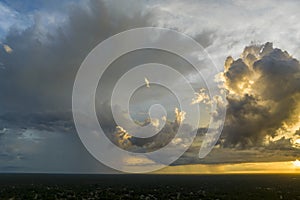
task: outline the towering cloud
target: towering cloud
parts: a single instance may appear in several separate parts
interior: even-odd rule
[[[297,131],[300,127],[300,80],[299,76],[300,72],[300,67],[299,62],[286,52],[273,47],[272,43],[267,43],[263,45],[252,45],[245,48],[239,59],[235,60],[231,57],[228,57],[225,63],[225,70],[223,74],[225,82],[225,86],[228,91],[228,106],[226,120],[223,135],[223,147],[235,147],[239,148],[265,146],[270,147],[276,143],[280,143],[280,145],[292,147],[299,137]]]

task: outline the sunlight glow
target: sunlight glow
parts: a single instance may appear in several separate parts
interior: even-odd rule
[[[297,158],[297,160],[293,161],[292,162],[295,167],[300,167],[300,162]]]
[[[296,139],[295,142],[295,144],[300,144],[300,139]]]
[[[199,164],[189,165],[169,166],[161,170],[154,172],[160,174],[279,174],[296,173],[300,173],[300,163],[299,159],[294,161],[290,161],[270,162],[259,162],[247,163],[225,164]]]

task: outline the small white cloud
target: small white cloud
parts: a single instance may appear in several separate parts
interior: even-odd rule
[[[175,122],[178,124],[182,123],[185,119],[186,112],[182,111],[181,111],[177,108],[175,108]]]
[[[0,134],[6,133],[8,129],[6,128],[2,128],[4,129],[0,130]]]
[[[209,95],[206,93],[204,88],[203,88],[201,89],[200,90],[198,94],[196,91],[195,96],[194,98],[193,98],[191,103],[192,105],[200,103],[209,104],[211,103]]]
[[[20,139],[28,141],[37,142],[42,139],[44,138],[40,137],[40,136],[37,131],[33,130],[26,130],[26,131],[22,133],[22,135],[17,138]]]
[[[144,79],[146,84],[146,87],[149,88],[150,88],[150,84],[149,80],[145,77]]]
[[[11,53],[13,52],[13,49],[9,46],[6,44],[4,44],[3,47],[6,52],[10,54]]]
[[[159,119],[154,119],[156,118],[152,119],[151,120],[152,127],[153,125],[155,128],[159,128],[160,124],[160,123]]]

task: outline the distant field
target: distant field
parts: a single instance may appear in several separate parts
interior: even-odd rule
[[[300,175],[198,175],[64,175],[42,174],[0,174],[0,198],[3,199],[143,199],[147,200],[154,199],[239,199],[245,200],[248,199],[288,199],[286,200],[300,199]]]

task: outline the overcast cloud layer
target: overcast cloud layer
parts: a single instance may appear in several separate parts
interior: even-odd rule
[[[0,36],[1,40],[0,65],[0,171],[92,171],[105,172],[109,170],[95,161],[82,146],[75,132],[71,111],[71,97],[74,78],[81,63],[87,54],[100,42],[116,33],[136,27],[155,26],[171,28],[187,34],[196,39],[210,54],[223,76],[228,94],[228,112],[222,137],[214,151],[205,160],[199,160],[197,156],[202,138],[200,133],[193,146],[176,164],[260,161],[290,160],[296,158],[299,147],[296,142],[299,135],[299,94],[300,90],[299,71],[300,46],[299,1],[293,1],[260,1],[255,3],[240,1],[148,1],[107,1],[103,0],[75,1],[22,1],[14,0],[0,2]],[[128,143],[117,140],[116,143],[129,145],[141,151],[156,148],[162,144],[150,142],[145,144],[131,138]],[[118,137],[124,138],[124,130],[115,127],[113,123],[109,131]],[[169,121],[164,130],[173,129],[176,122]],[[157,141],[164,143],[173,132],[167,131],[166,140],[159,137]],[[187,132],[192,131],[187,124]],[[82,167],[79,163],[86,163]]]

